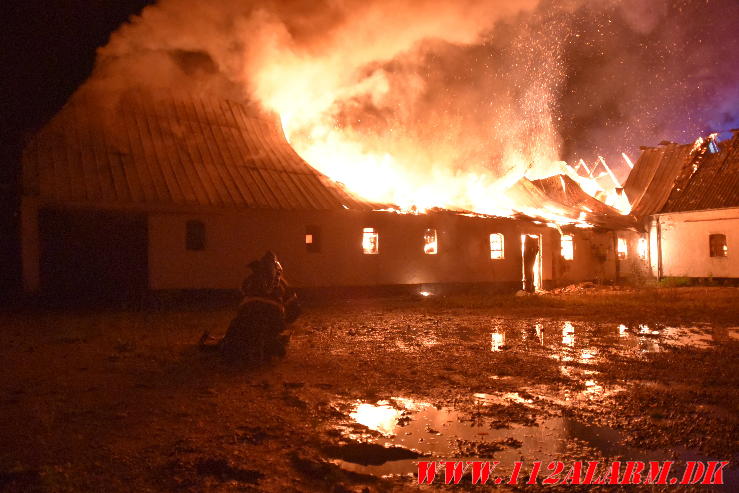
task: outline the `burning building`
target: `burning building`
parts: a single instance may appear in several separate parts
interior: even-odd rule
[[[632,212],[642,223],[643,234],[619,233],[619,255],[630,265],[626,273],[642,272],[655,277],[724,278],[739,278],[739,263],[731,261],[732,253],[739,249],[739,130],[733,130],[733,137],[720,143],[715,133],[692,144],[680,144],[664,141],[657,147],[643,147],[641,155],[625,183],[625,192],[632,205]]]
[[[271,248],[282,258],[292,283],[300,287],[417,285],[483,283],[514,291],[522,286],[523,245],[527,237],[538,246],[532,282],[540,287],[581,280],[615,278],[615,230],[625,225],[623,216],[590,197],[588,216],[596,228],[575,227],[584,216],[581,188],[568,178],[555,177],[537,182],[523,180],[514,187],[524,210],[554,212],[571,220],[564,230],[548,227],[546,218],[517,214],[512,217],[485,216],[461,210],[433,209],[420,213],[403,213],[392,205],[367,202],[320,173],[298,156],[286,140],[277,118],[253,106],[203,96],[131,90],[103,102],[79,92],[29,143],[24,154],[22,222],[24,282],[27,290],[68,294],[126,296],[147,291],[235,289],[246,272],[247,262]]]
[[[586,280],[612,280],[635,272],[665,276],[664,221],[647,222],[661,213],[685,212],[684,205],[671,206],[670,186],[691,146],[644,152],[621,194],[616,174],[601,157],[589,167],[582,159],[575,169],[559,160],[583,152],[610,123],[606,101],[630,91],[618,108],[640,108],[643,95],[632,81],[623,78],[623,64],[631,60],[621,32],[638,32],[633,41],[650,61],[665,42],[641,43],[641,36],[653,31],[671,37],[675,29],[656,10],[648,27],[637,21],[628,5],[592,7],[536,2],[418,2],[400,6],[395,2],[197,2],[169,0],[147,7],[112,34],[107,45],[100,48],[93,73],[55,118],[28,142],[23,159],[23,277],[27,291],[76,291],[235,289],[249,260],[272,248],[283,260],[294,285],[306,287],[488,283],[511,289],[522,287],[525,244],[538,251],[532,276],[543,287]],[[574,75],[595,68],[587,54],[598,53],[618,77],[597,86],[598,97],[586,105],[580,96],[587,95]],[[565,136],[561,130],[591,121],[593,129]],[[656,112],[642,126],[654,130],[663,113]],[[725,251],[719,231],[712,237],[717,251]],[[676,96],[668,76],[662,93]],[[605,135],[601,142],[622,141],[618,134]],[[676,71],[667,64],[657,72],[672,76]],[[693,101],[692,93],[680,93],[682,100]],[[602,80],[601,72],[581,79]],[[701,171],[683,180],[697,181]],[[641,72],[657,69],[646,63]]]

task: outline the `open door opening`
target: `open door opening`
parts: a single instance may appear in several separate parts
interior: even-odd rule
[[[146,215],[96,211],[69,211],[43,210],[39,217],[41,249],[41,289],[53,298],[71,303],[134,301],[140,300],[148,286],[148,239]]]
[[[542,289],[542,273],[541,250],[542,239],[540,235],[530,235],[526,234],[521,236],[522,254],[522,286],[524,291],[530,292],[534,292]]]

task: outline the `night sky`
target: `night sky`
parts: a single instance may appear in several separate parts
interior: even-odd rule
[[[49,1],[31,0],[4,2],[4,8],[9,9],[10,21],[6,15],[2,34],[3,39],[2,60],[3,70],[0,121],[3,137],[3,165],[1,178],[5,181],[14,176],[12,155],[25,136],[37,129],[59,110],[66,100],[90,74],[94,63],[96,48],[105,44],[111,32],[150,2],[143,0],[128,0],[112,2],[103,2],[88,0],[61,0]]]

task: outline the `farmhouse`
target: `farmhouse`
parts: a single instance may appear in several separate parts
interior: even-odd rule
[[[614,213],[601,225],[604,210],[590,215],[598,228],[559,231],[534,216],[490,217],[460,211],[432,210],[422,214],[401,214],[391,205],[366,202],[316,170],[297,155],[284,136],[277,118],[247,105],[204,96],[129,90],[112,98],[100,99],[79,91],[26,146],[23,163],[22,244],[25,290],[79,296],[136,296],[149,291],[192,290],[232,290],[247,273],[247,263],[270,249],[279,254],[291,282],[298,287],[331,287],[405,285],[417,290],[419,285],[485,283],[500,289],[515,290],[522,286],[522,243],[528,234],[540,243],[534,274],[539,287],[584,280],[616,278],[615,229],[623,226]],[[534,208],[544,200],[568,214],[582,218],[583,209],[548,198],[545,182],[518,184]],[[580,188],[573,182],[566,185],[574,192]]]
[[[619,254],[627,259],[628,272],[643,272],[654,277],[723,278],[739,278],[739,262],[732,261],[739,251],[739,130],[734,130],[732,138],[719,143],[716,135],[698,139],[694,144],[681,145],[664,141],[657,147],[642,147],[642,153],[623,188],[632,206],[632,214],[638,218],[645,233],[637,234],[624,231],[619,234]]]

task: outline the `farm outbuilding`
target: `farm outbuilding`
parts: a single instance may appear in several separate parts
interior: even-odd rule
[[[639,218],[646,233],[636,238],[631,235],[632,245],[651,275],[656,277],[719,278],[739,278],[739,262],[734,261],[739,247],[739,131],[734,130],[731,138],[720,143],[715,134],[691,144],[679,144],[664,142],[657,147],[645,147],[625,185],[625,192],[633,206],[633,214]]]
[[[615,228],[594,230],[574,229],[563,250],[560,232],[531,217],[488,217],[459,211],[433,210],[423,214],[401,214],[387,204],[375,204],[359,198],[306,163],[287,143],[277,117],[243,104],[208,97],[132,90],[106,100],[79,93],[26,145],[23,162],[22,243],[25,290],[76,295],[131,296],[150,291],[236,289],[247,272],[247,263],[270,249],[279,254],[291,282],[298,287],[328,287],[486,283],[509,291],[522,287],[522,242],[526,234],[537,236],[540,247],[536,278],[540,286],[615,277]],[[546,200],[543,190],[529,183],[527,191],[535,200]]]

